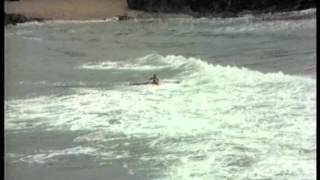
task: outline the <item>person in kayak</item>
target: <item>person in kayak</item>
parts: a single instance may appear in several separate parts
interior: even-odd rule
[[[153,77],[150,78],[148,84],[160,85],[159,84],[159,80],[157,76],[155,75],[157,74],[153,74]]]

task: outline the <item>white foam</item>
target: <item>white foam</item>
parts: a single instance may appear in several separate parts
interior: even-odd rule
[[[97,151],[96,149],[90,147],[86,147],[78,146],[76,147],[59,150],[38,150],[40,151],[33,153],[35,154],[22,154],[6,153],[6,157],[11,158],[12,158],[14,162],[20,162],[35,163],[39,163],[41,164],[54,161],[56,160],[55,158],[60,156],[71,155],[91,155]]]
[[[104,70],[112,69],[123,70],[147,70],[162,69],[166,67],[167,66],[159,66],[145,65],[131,64],[127,64],[119,62],[114,62],[106,61],[108,62],[94,63],[87,63],[80,66],[80,69],[87,69]]]
[[[146,153],[137,155],[146,165],[133,169],[135,173],[140,168],[159,168],[158,163],[166,164],[166,170],[159,179],[236,179],[267,178],[278,179],[282,177],[286,179],[300,179],[314,172],[315,161],[313,153],[300,153],[299,149],[306,149],[310,151],[315,148],[316,106],[315,79],[288,75],[281,73],[263,73],[247,69],[228,66],[211,65],[197,58],[186,58],[182,56],[171,56],[149,55],[133,61],[138,69],[146,65],[153,66],[157,63],[169,68],[179,71],[175,78],[181,80],[181,84],[162,84],[155,92],[150,93],[145,86],[120,86],[115,89],[108,90],[92,89],[74,89],[75,94],[63,96],[46,96],[28,99],[10,100],[5,102],[5,128],[9,130],[24,130],[41,128],[48,130],[89,130],[95,132],[75,138],[74,142],[95,142],[99,144],[115,141],[117,137],[108,138],[108,134],[123,134],[123,141],[130,137],[147,139],[143,144],[158,153]],[[134,157],[130,152],[131,140],[127,139],[126,150],[120,152],[116,145],[110,145],[109,151],[97,150],[95,155],[100,156],[108,160]],[[38,156],[40,160],[47,158],[46,154]]]
[[[41,21],[27,21],[29,22],[19,23],[15,25],[18,27],[33,26],[41,26],[45,25],[44,21],[40,22]]]
[[[141,58],[131,59],[127,61],[123,62],[124,61],[105,61],[93,63],[92,62],[86,63],[77,68],[84,69],[107,70],[109,69],[124,70],[141,70],[141,71],[145,70],[149,70],[162,69],[170,67],[170,64],[169,64],[165,62],[161,62],[161,58],[159,55],[155,54],[151,54]]]
[[[84,24],[95,23],[99,23],[114,22],[119,20],[119,18],[117,17],[113,17],[109,18],[102,19],[86,20],[49,20],[45,21],[46,23],[57,24]]]
[[[17,25],[18,27],[33,26],[41,26],[51,24],[83,24],[100,23],[115,22],[119,20],[119,18],[117,17],[112,17],[110,18],[99,19],[87,20],[49,20],[37,21],[33,21],[22,23],[18,23]]]

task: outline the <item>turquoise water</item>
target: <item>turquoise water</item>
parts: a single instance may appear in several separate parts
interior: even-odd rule
[[[219,19],[195,19],[182,17],[143,19],[120,21],[113,19],[106,21],[54,21],[42,23],[31,23],[5,27],[5,88],[6,175],[15,179],[106,179],[221,179],[315,179],[316,78],[315,74],[316,62],[316,18],[265,20],[248,16],[239,18]],[[154,73],[161,79],[161,86],[129,86],[133,82],[143,82]],[[293,12],[292,16],[316,12],[313,10]]]

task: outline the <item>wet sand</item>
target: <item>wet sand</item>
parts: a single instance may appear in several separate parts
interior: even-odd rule
[[[24,15],[29,17],[33,17],[49,19],[64,20],[80,20],[101,19],[125,15],[132,16],[138,12],[129,10],[128,9],[126,0],[53,0],[21,0],[12,2],[8,1],[5,1],[5,12],[10,13],[15,13]]]

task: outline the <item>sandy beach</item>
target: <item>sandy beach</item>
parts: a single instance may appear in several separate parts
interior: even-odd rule
[[[24,15],[29,17],[33,17],[49,19],[68,20],[81,20],[100,19],[124,15],[131,15],[137,13],[137,12],[129,10],[128,9],[126,0],[53,0],[22,0],[18,1],[12,1],[14,2],[5,1],[5,13],[15,13]]]

